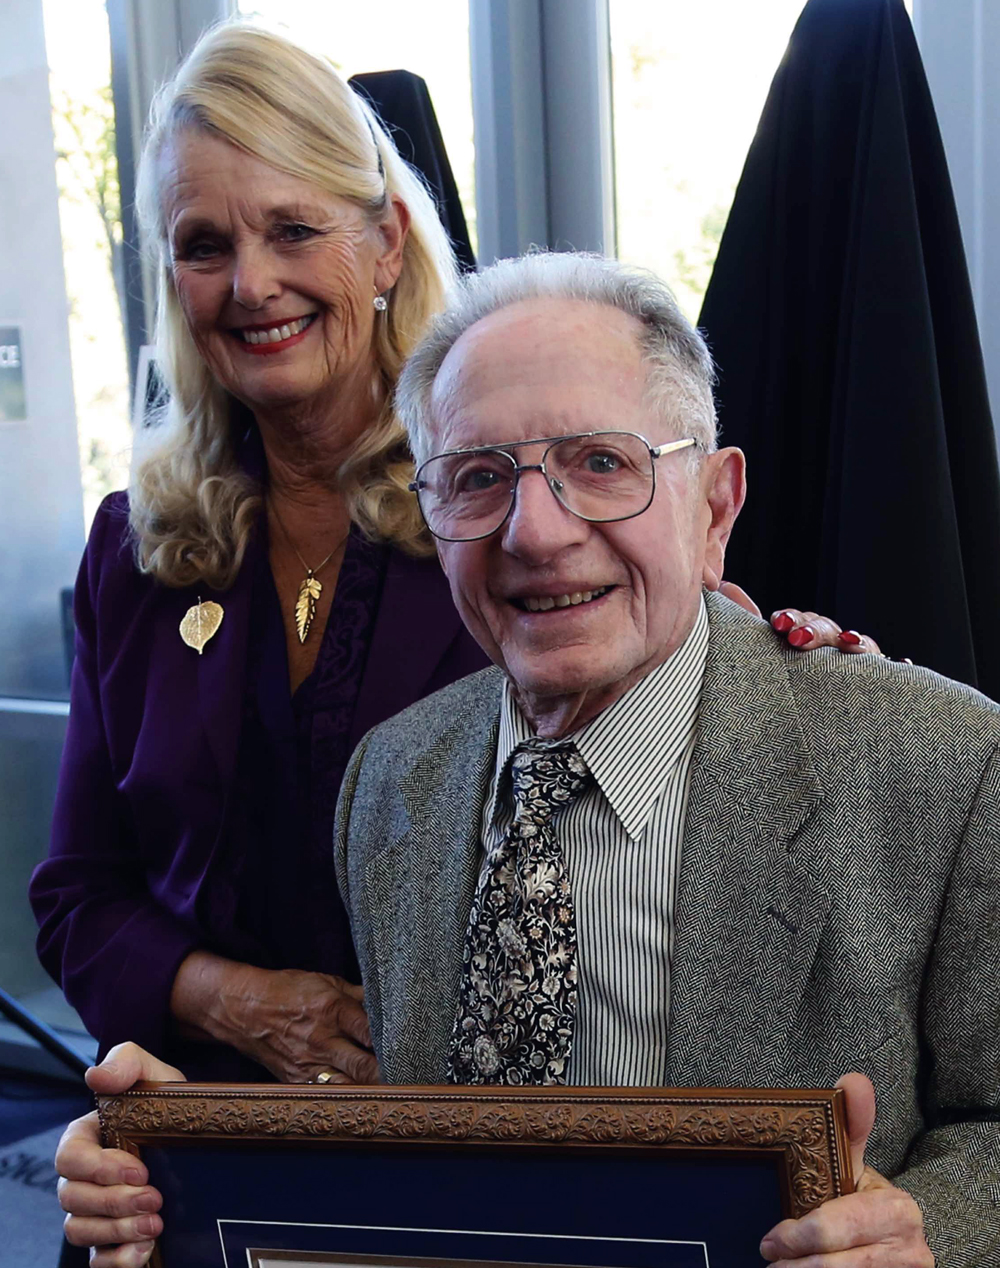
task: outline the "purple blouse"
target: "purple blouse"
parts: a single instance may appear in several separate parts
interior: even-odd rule
[[[282,614],[264,548],[257,562],[251,606],[251,634],[248,652],[248,689],[245,697],[236,776],[226,835],[236,900],[234,931],[241,945],[218,950],[264,967],[307,969],[360,980],[346,915],[337,889],[331,846],[337,796],[350,754],[355,711],[385,574],[387,549],[366,541],[352,529],[314,669],[291,698],[288,691],[288,665]]]
[[[170,1020],[169,999],[178,965],[198,947],[264,967],[319,970],[357,979],[357,967],[332,865],[332,827],[337,794],[350,752],[369,728],[428,694],[485,665],[483,654],[461,625],[438,564],[350,536],[314,672],[290,698],[284,631],[264,541],[253,541],[231,589],[164,587],[134,568],[125,495],[114,494],[98,510],[78,579],[74,605],[77,633],[70,716],[54,812],[50,855],[35,871],[29,892],[39,926],[39,956],[104,1050],[131,1039],[198,1079],[268,1079],[265,1070],[226,1047],[182,1041]],[[177,630],[184,613],[200,598],[221,603],[226,617],[201,656],[184,644]]]

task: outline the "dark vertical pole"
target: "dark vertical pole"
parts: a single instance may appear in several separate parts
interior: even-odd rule
[[[134,397],[135,378],[140,347],[151,340],[147,329],[139,235],[135,211],[135,182],[137,157],[134,137],[131,83],[129,69],[129,37],[126,0],[106,0],[111,49],[113,103],[114,107],[117,161],[122,214],[125,309],[125,334],[129,368],[130,400]]]

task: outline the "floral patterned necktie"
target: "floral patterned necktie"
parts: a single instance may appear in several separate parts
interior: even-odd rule
[[[572,1044],[577,1001],[577,955],[575,922],[569,877],[552,826],[553,816],[564,808],[593,780],[573,743],[536,740],[517,746],[511,764],[515,820],[489,856],[478,883],[465,940],[463,978],[449,1057],[449,1081],[462,1084],[542,1085],[563,1082]]]

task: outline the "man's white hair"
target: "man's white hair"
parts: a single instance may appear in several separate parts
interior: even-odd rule
[[[446,310],[438,316],[411,355],[398,381],[395,401],[397,414],[406,427],[417,464],[434,454],[430,405],[433,384],[448,353],[464,332],[489,315],[519,302],[540,298],[570,299],[613,307],[635,318],[642,326],[638,344],[648,371],[647,387],[650,404],[679,436],[695,436],[700,451],[711,452],[717,447],[716,418],[712,391],[714,370],[706,342],[681,311],[670,289],[654,273],[593,254],[533,252],[519,258],[500,260],[482,272],[465,277]]]

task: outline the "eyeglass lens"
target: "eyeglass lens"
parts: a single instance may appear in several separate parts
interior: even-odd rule
[[[544,466],[551,490],[564,507],[581,518],[596,522],[609,522],[639,514],[650,504],[653,488],[653,467],[648,445],[639,437],[630,433],[610,432],[581,437],[568,437],[551,445],[545,453]],[[430,459],[421,469],[418,494],[425,519],[434,535],[450,540],[469,540],[492,533],[504,522],[513,504],[518,476],[516,461],[509,451],[471,450]]]

